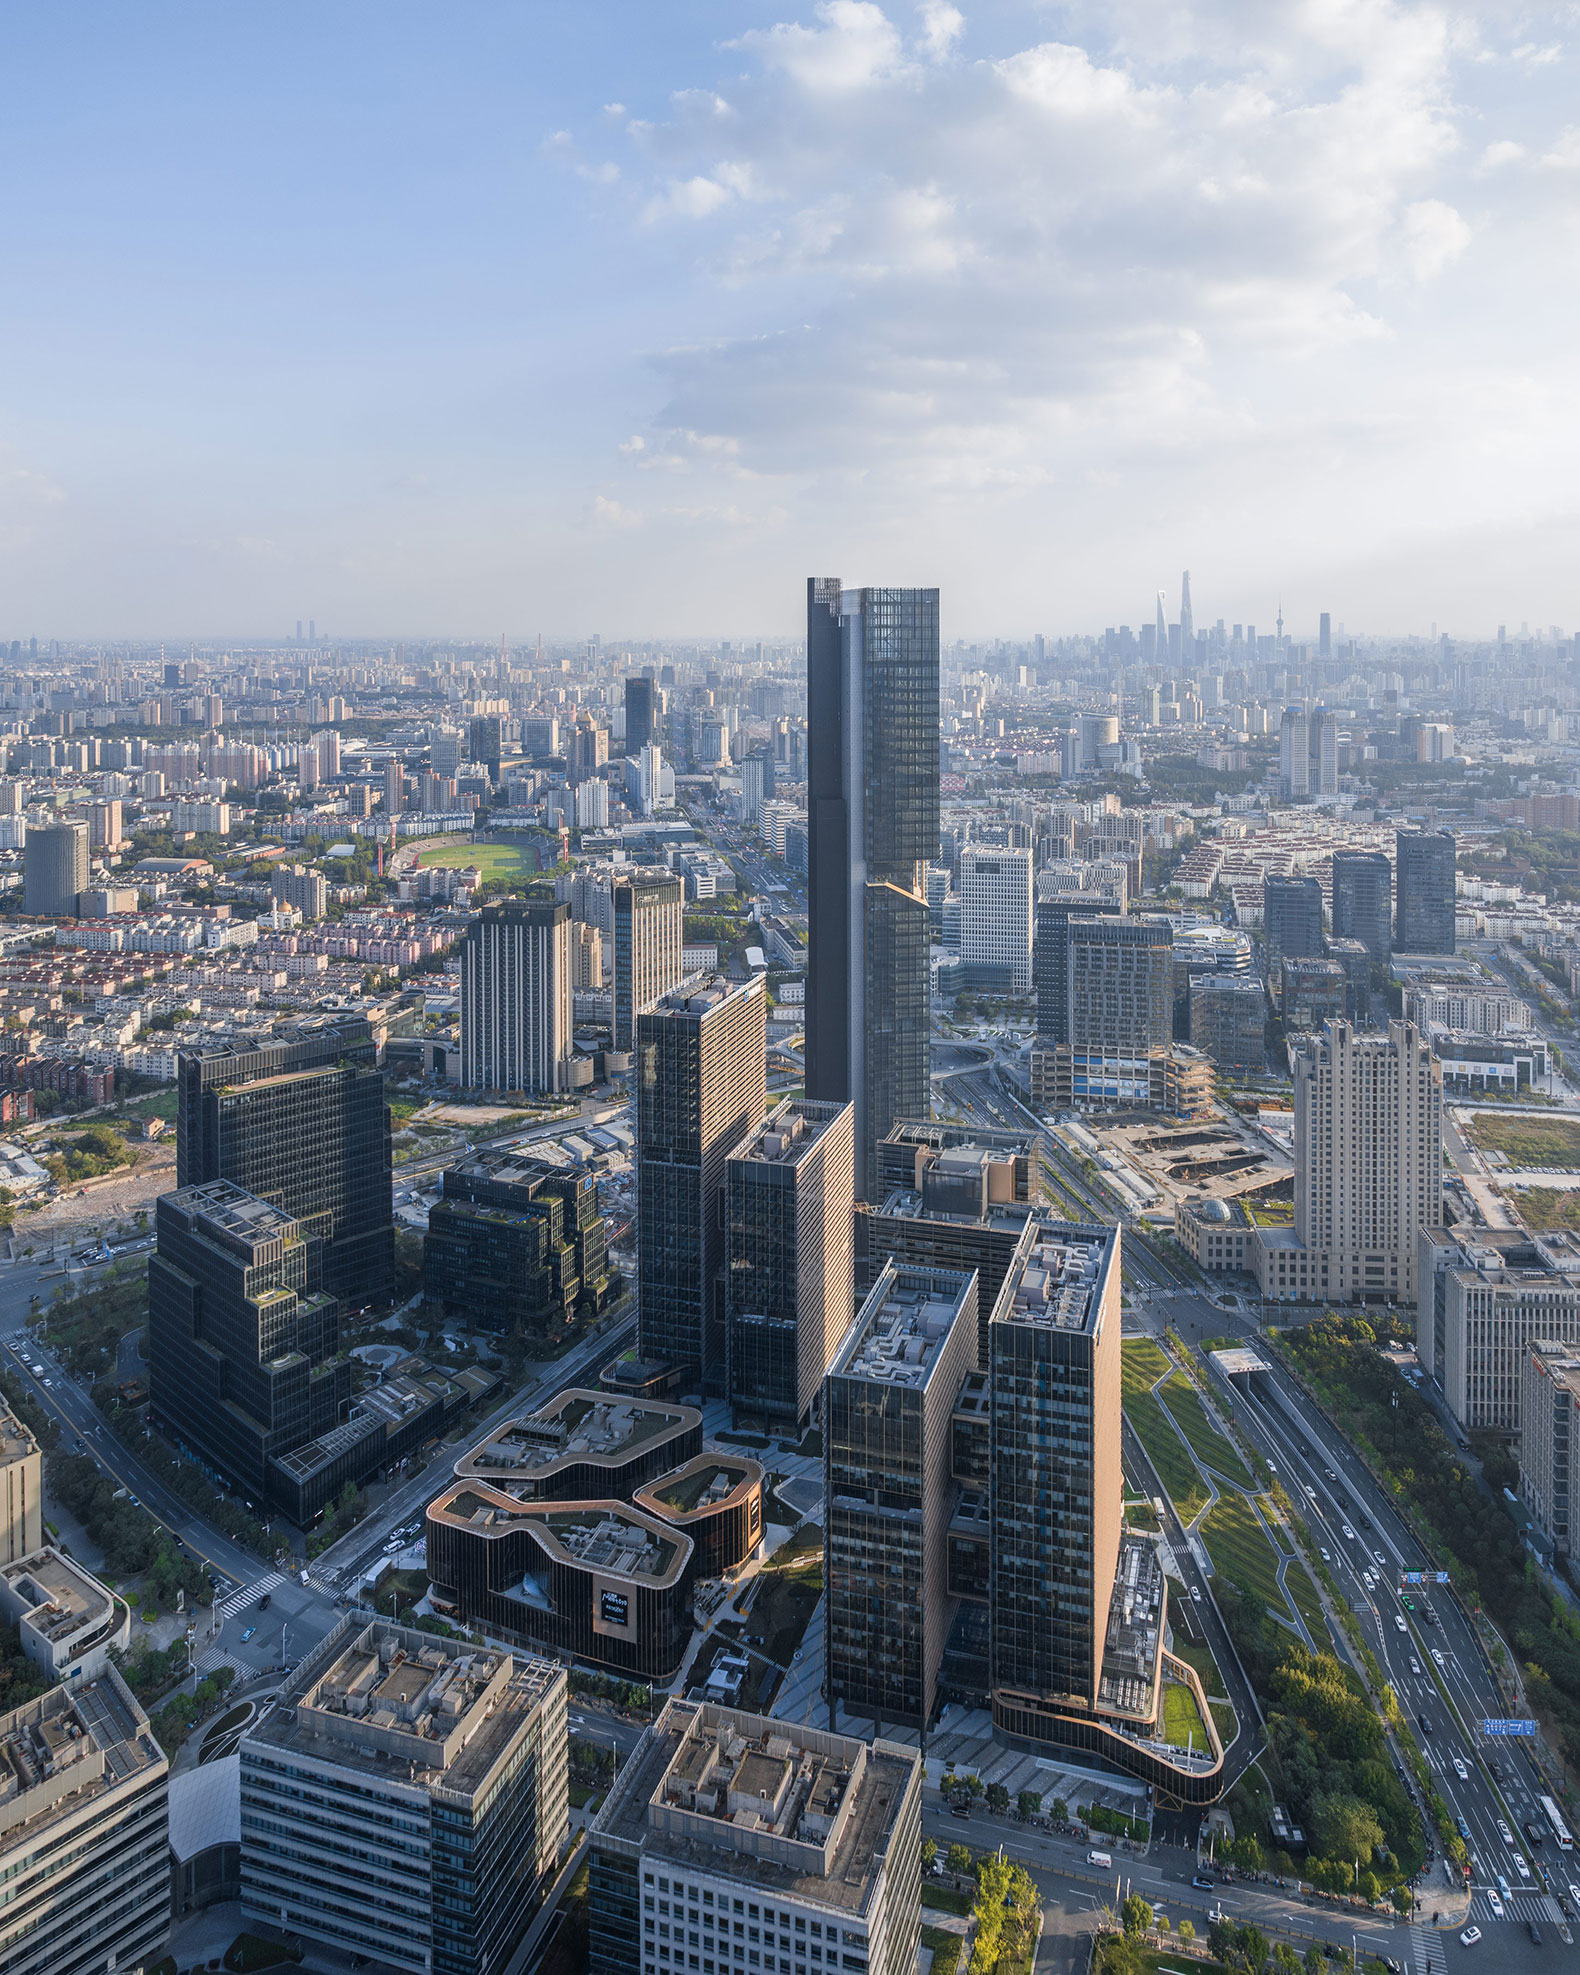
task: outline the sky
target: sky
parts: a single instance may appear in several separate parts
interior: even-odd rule
[[[799,634],[807,574],[939,587],[945,639],[1052,635],[1143,622],[1189,567],[1197,622],[1285,619],[1301,637],[1324,609],[1351,632],[1489,635],[1499,622],[1575,627],[1580,457],[1580,7],[1355,0],[555,0],[50,7],[27,0],[0,18],[0,633],[7,637],[284,638],[300,617],[332,637],[767,637]]]

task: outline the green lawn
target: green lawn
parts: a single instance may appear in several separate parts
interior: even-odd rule
[[[1124,1413],[1152,1460],[1168,1496],[1182,1518],[1188,1521],[1204,1507],[1210,1496],[1177,1431],[1149,1390],[1152,1383],[1171,1369],[1172,1361],[1151,1339],[1127,1339],[1122,1346],[1122,1388]]]
[[[1475,1113],[1465,1127],[1466,1135],[1478,1148],[1503,1152],[1513,1166],[1573,1168],[1580,1163],[1580,1121],[1557,1116],[1507,1116],[1486,1112]]]
[[[1286,1587],[1315,1642],[1320,1646],[1326,1645],[1328,1634],[1327,1622],[1323,1612],[1317,1588],[1304,1563],[1296,1561],[1290,1564],[1285,1575]]]
[[[1179,1429],[1201,1462],[1238,1486],[1248,1488],[1254,1486],[1254,1478],[1229,1440],[1212,1422],[1197,1391],[1182,1371],[1168,1379],[1161,1391],[1161,1397]]]
[[[1122,1380],[1126,1397],[1135,1389],[1145,1390],[1170,1371],[1173,1360],[1150,1338],[1126,1339],[1122,1345]]]
[[[1238,1721],[1235,1709],[1228,1700],[1211,1699],[1209,1703],[1220,1740],[1225,1750],[1233,1743],[1238,1733]]]
[[[1201,1525],[1201,1533],[1215,1569],[1242,1588],[1251,1591],[1276,1613],[1286,1604],[1277,1582],[1278,1553],[1244,1495],[1224,1495],[1214,1506]]]
[[[1191,1745],[1200,1750],[1209,1744],[1197,1701],[1188,1687],[1176,1681],[1165,1683],[1163,1689],[1163,1720],[1165,1741],[1172,1746],[1185,1747]]]
[[[418,862],[421,868],[478,868],[484,879],[513,879],[529,876],[529,867],[523,848],[512,844],[477,843],[465,841],[426,848],[419,853]]]
[[[1185,1640],[1177,1632],[1172,1650],[1175,1657],[1183,1661],[1195,1670],[1209,1699],[1226,1696],[1226,1690],[1221,1674],[1211,1650],[1206,1644]]]

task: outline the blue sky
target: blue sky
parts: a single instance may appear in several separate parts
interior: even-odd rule
[[[1199,616],[1270,620],[1280,593],[1297,632],[1325,608],[1352,628],[1489,630],[1498,620],[1573,623],[1576,255],[1580,165],[1572,10],[1486,5],[1453,11],[1374,0],[1109,0],[1109,4],[563,2],[559,5],[14,7],[0,22],[0,582],[8,636],[272,636],[307,616],[340,635],[768,635],[795,630],[807,571],[942,587],[947,635],[1010,635],[1142,621],[1152,589],[1191,566]]]

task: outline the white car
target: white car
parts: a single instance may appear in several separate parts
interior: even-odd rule
[[[1379,1566],[1387,1568],[1387,1559],[1383,1552],[1378,1551],[1373,1553],[1375,1559]]]
[[[1419,1676],[1421,1672],[1421,1667],[1419,1661],[1412,1655],[1410,1658],[1410,1668],[1412,1673]]]
[[[1310,1499],[1314,1502],[1318,1499],[1315,1489],[1309,1485],[1305,1485],[1305,1491]]]
[[[1405,1619],[1399,1614],[1394,1614],[1394,1622],[1398,1631],[1402,1634],[1407,1633],[1407,1627]]]
[[[1529,1867],[1523,1854],[1516,1851],[1513,1856],[1515,1866],[1522,1879],[1528,1880],[1531,1876]]]
[[[1319,1547],[1320,1554],[1324,1562],[1331,1562],[1330,1552],[1324,1547]]]
[[[1348,1541],[1353,1541],[1355,1538],[1355,1533],[1352,1527],[1346,1523],[1341,1525],[1343,1537]]]
[[[1468,1769],[1461,1758],[1453,1757],[1453,1766],[1457,1776],[1462,1781],[1469,1781]]]
[[[1568,1886],[1569,1897],[1576,1910],[1580,1912],[1580,1886],[1571,1881]]]
[[[1495,1827],[1501,1840],[1507,1845],[1512,1847],[1514,1843],[1512,1832],[1507,1824],[1499,1818],[1495,1823]]]
[[[1444,1655],[1440,1649],[1430,1649],[1432,1659],[1435,1665],[1440,1669],[1444,1667],[1445,1663]]]
[[[1489,1890],[1486,1896],[1490,1910],[1494,1918],[1501,1920],[1505,1917],[1505,1909],[1502,1898],[1496,1891]]]
[[[1462,1944],[1467,1947],[1473,1946],[1482,1939],[1481,1929],[1473,1924],[1464,1929],[1459,1936]]]

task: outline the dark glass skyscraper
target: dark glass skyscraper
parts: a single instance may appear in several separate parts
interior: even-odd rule
[[[1338,851],[1333,856],[1332,914],[1334,938],[1360,940],[1372,961],[1387,962],[1392,948],[1393,886],[1391,863],[1381,851]]]
[[[1273,874],[1264,879],[1264,937],[1270,981],[1278,982],[1280,965],[1283,958],[1322,957],[1324,950],[1322,896],[1319,880],[1309,876],[1285,876]]]
[[[1396,913],[1395,946],[1405,954],[1452,954],[1455,949],[1455,840],[1452,832],[1400,832],[1396,836]]]
[[[938,591],[930,589],[843,589],[837,577],[808,581],[808,796],[809,962],[806,1008],[806,1096],[819,1102],[854,1104],[856,1191],[861,1199],[875,1196],[877,1146],[896,1119],[926,1117],[929,1104],[929,937],[923,866],[939,854],[939,664]]]
[[[356,1305],[388,1296],[394,1283],[390,1121],[373,1035],[360,1017],[291,1030],[275,1043],[182,1056],[178,1072],[177,1185],[182,1188],[225,1179],[278,1206],[325,1240],[324,1283],[329,1293]]]
[[[655,700],[657,689],[653,681],[646,677],[627,677],[624,688],[625,734],[623,750],[625,758],[633,758],[656,738]]]

